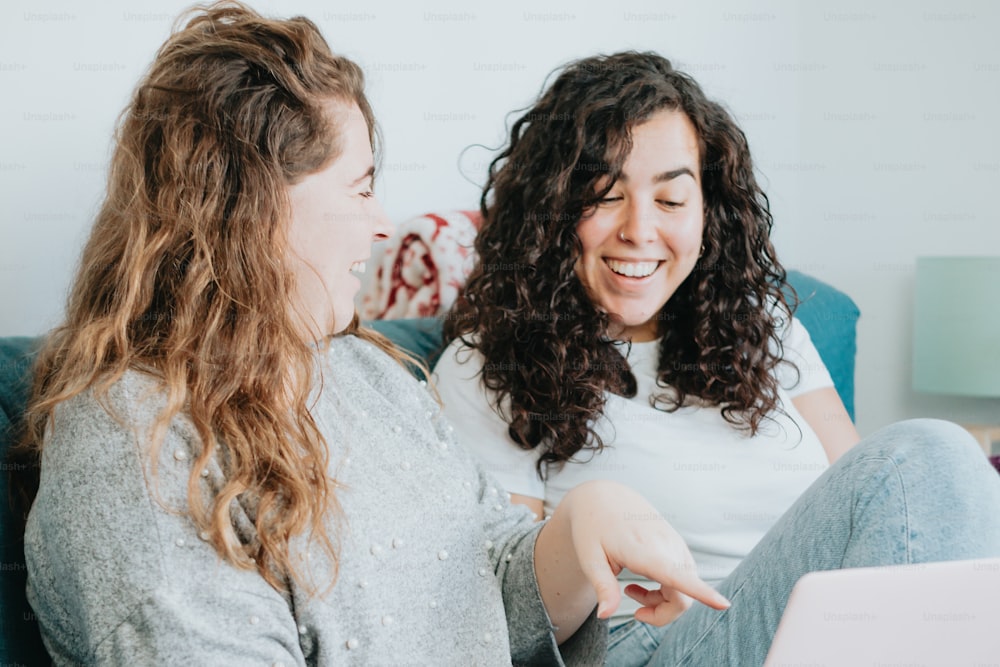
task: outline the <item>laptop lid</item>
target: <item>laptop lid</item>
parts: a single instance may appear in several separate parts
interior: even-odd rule
[[[795,584],[765,662],[765,667],[915,666],[968,667],[1000,666],[1000,558],[813,572],[804,576]]]

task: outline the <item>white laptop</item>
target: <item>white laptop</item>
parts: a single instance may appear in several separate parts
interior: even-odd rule
[[[806,574],[794,587],[766,659],[765,667],[1000,667],[1000,558],[828,571]]]

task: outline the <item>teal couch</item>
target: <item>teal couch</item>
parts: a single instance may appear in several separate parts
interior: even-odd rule
[[[29,388],[34,353],[40,339],[25,337],[0,338],[0,460],[5,462],[0,477],[0,558],[0,665],[31,666],[49,664],[32,612],[25,599],[24,590],[26,576],[21,537],[7,500],[10,476],[22,474],[16,464],[7,462],[6,454],[14,432],[20,423]],[[836,387],[853,420],[854,414],[854,370],[856,347],[856,324],[860,311],[849,297],[830,286],[806,274],[791,271],[789,280],[802,302],[797,315],[809,332],[834,381]],[[398,345],[433,364],[441,347],[441,321],[436,319],[390,320],[371,322],[371,326],[386,335]]]

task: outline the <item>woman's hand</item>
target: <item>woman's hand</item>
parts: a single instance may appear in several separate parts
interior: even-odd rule
[[[690,606],[690,597],[718,610],[728,608],[730,602],[698,577],[696,565],[684,540],[645,499],[627,486],[607,481],[596,481],[583,484],[572,490],[564,499],[571,521],[573,542],[583,572],[596,591],[598,600],[598,615],[603,618],[611,615],[620,604],[620,589],[616,576],[625,568],[660,584],[661,590],[648,591],[639,585],[629,586],[626,593],[644,606],[636,614],[637,620],[656,625],[663,625],[672,621]]]
[[[694,561],[683,539],[644,498],[627,486],[609,481],[590,481],[573,488],[562,500],[538,538],[535,554],[536,574],[544,603],[557,630],[557,641],[564,641],[576,631],[597,603],[599,617],[608,618],[622,601],[617,576],[624,567],[661,585],[661,589],[649,591],[638,585],[629,586],[625,593],[643,605],[635,614],[636,620],[661,626],[674,620],[689,607],[692,598],[716,609],[728,609],[729,601],[699,578]]]

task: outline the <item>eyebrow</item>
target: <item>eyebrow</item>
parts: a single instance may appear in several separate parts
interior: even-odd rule
[[[658,183],[670,181],[682,175],[687,175],[696,180],[693,172],[688,167],[682,167],[677,169],[666,171],[656,175],[652,179],[654,183]],[[628,178],[626,174],[622,173],[618,180],[623,182],[627,182]]]
[[[374,164],[368,167],[366,172],[353,181],[349,186],[352,187],[360,184],[367,179],[367,180],[371,180],[374,176],[375,171],[374,168]]]

